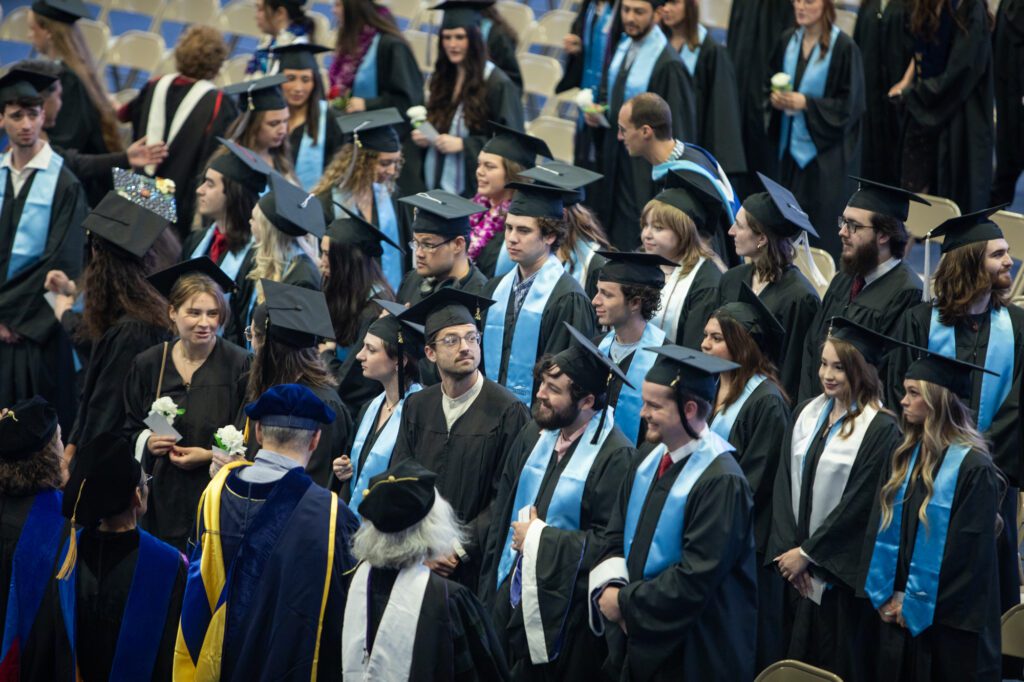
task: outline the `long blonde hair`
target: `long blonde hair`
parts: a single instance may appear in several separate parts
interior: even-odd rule
[[[656,199],[651,199],[644,208],[641,217],[641,225],[652,223],[672,230],[676,235],[679,241],[679,247],[676,254],[667,256],[668,259],[677,262],[681,268],[681,273],[684,277],[695,267],[701,257],[712,258],[713,254],[706,246],[700,237],[694,222],[686,213],[675,207]]]
[[[284,278],[288,264],[291,258],[290,252],[293,244],[298,245],[315,265],[319,258],[317,241],[310,233],[299,237],[289,235],[272,225],[258,205],[253,210],[253,220],[252,233],[254,240],[254,266],[246,278],[257,282],[257,303],[263,303],[264,297],[262,289],[258,284],[261,278],[279,282]]]
[[[910,473],[911,481],[920,478],[925,488],[926,494],[917,513],[918,517],[927,530],[927,507],[933,495],[935,466],[942,454],[952,444],[964,445],[982,454],[989,455],[988,445],[976,428],[969,410],[953,392],[941,386],[925,381],[917,381],[921,397],[928,409],[923,424],[912,424],[903,419],[904,439],[892,455],[892,473],[881,489],[881,528],[887,528],[892,521],[895,497],[908,473],[911,458],[916,447],[920,444],[920,452],[914,471]]]
[[[319,181],[312,190],[313,194],[319,195],[329,192],[336,187],[357,197],[371,191],[376,177],[376,168],[380,152],[368,149],[360,149],[353,166],[353,157],[356,153],[356,146],[350,142],[340,148],[324,171]],[[387,182],[387,190],[392,194],[395,189],[395,179]],[[399,160],[398,171],[400,171],[403,161]],[[398,173],[393,177],[397,178]]]

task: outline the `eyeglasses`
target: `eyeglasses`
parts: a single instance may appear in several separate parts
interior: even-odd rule
[[[453,237],[436,244],[429,244],[412,240],[407,245],[411,251],[422,250],[426,252],[431,253],[440,247],[456,239],[458,237]]]
[[[449,334],[436,340],[435,343],[440,344],[448,348],[454,348],[459,346],[461,342],[465,342],[467,346],[472,347],[476,346],[481,342],[482,335],[477,332],[473,332],[461,337],[455,334]]]
[[[851,235],[856,233],[859,229],[866,228],[870,229],[874,226],[860,224],[856,222],[849,220],[842,216],[838,216],[837,225],[840,230],[845,228]]]

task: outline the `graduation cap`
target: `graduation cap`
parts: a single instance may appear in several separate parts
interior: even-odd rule
[[[399,137],[393,126],[402,124],[405,120],[396,108],[391,107],[383,109],[349,114],[337,118],[337,122],[343,134],[352,136],[357,148],[387,153],[392,153],[400,151],[401,145]]]
[[[644,380],[672,388],[681,386],[691,393],[713,404],[717,394],[718,374],[740,368],[738,364],[682,346],[667,344],[668,345],[647,347],[644,349],[653,352],[660,356],[648,372]]]
[[[562,373],[566,374],[574,383],[586,392],[597,396],[605,393],[614,379],[632,388],[634,387],[620,368],[609,356],[602,352],[583,334],[566,321],[562,321],[576,343],[555,355],[553,361]],[[608,406],[606,402],[597,428],[591,442],[596,444],[604,427]]]
[[[36,14],[64,23],[71,24],[82,18],[86,18],[91,15],[83,0],[34,0],[31,6],[32,11]]]
[[[676,267],[677,264],[660,255],[638,252],[596,251],[597,254],[605,258],[609,261],[601,267],[598,277],[599,281],[609,281],[624,285],[629,285],[661,289],[665,282],[665,276],[660,266],[669,266]]]
[[[4,105],[22,98],[34,98],[43,96],[44,92],[56,82],[57,78],[31,70],[19,68],[13,68],[0,78],[0,106]]]
[[[126,169],[112,168],[114,191],[118,194],[164,218],[169,222],[177,222],[177,217],[175,195],[176,188],[173,180],[145,176]]]
[[[438,332],[449,327],[468,324],[480,326],[483,312],[494,304],[493,300],[451,287],[445,286],[399,314],[401,319],[423,325],[426,339],[428,344]]]
[[[258,202],[259,207],[271,224],[286,234],[299,237],[309,233],[320,239],[325,233],[325,221],[323,208],[316,196],[293,184],[277,172],[270,176],[271,191],[263,195]]]
[[[325,296],[322,291],[285,284],[262,278],[260,282],[264,296],[264,303],[256,308],[253,315],[253,325],[257,327],[262,326],[269,337],[295,348],[309,348],[317,345],[321,339],[335,339],[335,334]]]
[[[721,198],[709,179],[699,173],[683,170],[674,170],[666,176],[666,188],[654,198],[673,207],[688,215],[700,232],[707,232],[712,229],[719,215],[724,209]]]
[[[50,443],[57,429],[58,421],[56,410],[44,399],[38,396],[20,401],[10,406],[5,414],[0,417],[0,462],[13,462],[26,460],[42,450]]]
[[[864,358],[867,363],[877,368],[886,353],[901,342],[877,332],[849,319],[836,316],[829,321],[828,339],[838,339],[846,342],[853,346]]]
[[[282,73],[249,81],[245,81],[222,88],[223,94],[239,96],[239,103],[242,111],[256,111],[279,110],[287,107],[280,85],[288,80]]]
[[[266,188],[268,177],[275,171],[261,156],[235,142],[221,137],[215,138],[226,148],[228,153],[219,155],[208,166],[243,186],[247,190],[257,195],[263,193]]]
[[[792,192],[759,172],[759,177],[766,191],[749,195],[742,205],[768,232],[777,237],[793,239],[799,236],[802,230],[817,238],[818,234],[812,225],[807,214],[801,207]]]
[[[98,205],[86,217],[81,224],[84,229],[108,243],[137,258],[142,259],[162,232],[169,226],[169,221],[153,212],[136,204],[115,192],[108,192]]]
[[[361,492],[363,498],[359,506],[360,515],[371,522],[376,529],[384,533],[396,533],[406,530],[424,519],[433,507],[436,496],[434,485],[437,476],[413,459],[406,459],[370,479],[368,488]]]
[[[333,423],[337,414],[307,387],[299,384],[280,384],[272,387],[265,392],[255,401],[245,406],[245,414],[251,419],[260,422],[262,426],[282,427],[314,431],[320,429],[321,425]]]
[[[995,376],[1000,375],[979,365],[964,362],[960,360],[932,352],[925,348],[901,342],[901,344],[915,353],[917,357],[908,367],[904,375],[906,379],[925,381],[948,389],[962,399],[969,400],[973,389],[973,383],[972,372],[979,371]]]
[[[764,349],[769,357],[776,363],[780,362],[782,353],[786,330],[749,286],[742,281],[736,301],[726,303],[719,310],[741,324],[754,339],[756,343]]]
[[[602,178],[602,174],[559,161],[548,161],[518,173],[522,177],[560,188],[564,191],[563,200],[563,205],[567,208],[583,201],[585,197],[584,187]]]
[[[494,134],[482,148],[483,152],[494,154],[516,163],[525,168],[533,168],[536,164],[536,157],[541,156],[549,159],[553,156],[549,147],[544,140],[493,121],[487,121]]]
[[[400,198],[400,202],[413,206],[416,210],[411,230],[414,233],[434,234],[445,238],[466,237],[470,232],[469,216],[486,211],[482,206],[455,194],[439,190],[432,190]]]
[[[316,60],[316,55],[330,51],[331,48],[308,43],[293,43],[286,45],[274,47],[271,51],[273,57],[277,59],[280,69],[309,70],[314,71],[314,77],[319,78],[319,65]]]
[[[179,279],[190,274],[196,274],[203,275],[211,279],[224,293],[233,293],[237,288],[235,282],[215,263],[207,256],[200,256],[174,265],[151,275],[147,278],[154,288],[166,298],[170,298],[171,291]]]
[[[345,215],[333,221],[326,229],[326,234],[331,241],[343,245],[360,247],[364,253],[370,256],[380,256],[384,253],[381,242],[385,242],[404,253],[402,247],[371,223],[346,208],[342,206]]]
[[[418,359],[423,356],[424,334],[424,326],[407,321],[399,316],[407,310],[403,304],[382,299],[373,299],[376,303],[389,313],[374,320],[368,327],[368,333],[372,334],[398,349],[399,364],[404,353],[414,358]],[[404,373],[400,368],[398,374],[399,395],[404,396],[406,391]]]
[[[562,219],[564,215],[564,206],[563,202],[564,190],[557,187],[535,183],[512,182],[505,185],[507,189],[514,189],[515,193],[508,209],[508,214],[523,217]]]
[[[911,201],[925,205],[930,207],[931,203],[912,192],[855,176],[848,176],[860,184],[858,189],[848,201],[847,206],[862,209],[896,218],[903,222],[907,220],[909,213],[909,205]]]
[[[494,4],[496,0],[448,0],[430,8],[432,10],[439,10],[444,12],[441,29],[449,29],[479,27],[482,20],[481,11]]]
[[[1001,228],[989,219],[992,215],[1010,204],[1003,204],[946,220],[928,233],[928,238],[944,237],[940,252],[944,254],[954,249],[976,243],[1005,238]]]

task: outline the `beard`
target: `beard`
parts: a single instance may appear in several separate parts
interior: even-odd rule
[[[531,411],[533,418],[542,429],[547,430],[561,429],[574,423],[579,416],[581,410],[577,404],[573,403],[561,411],[557,411],[550,407],[542,403],[544,402],[536,399],[532,406]]]
[[[1011,288],[1013,281],[1009,271],[1001,272],[990,275],[992,291],[997,292],[1005,292]]]
[[[877,242],[872,241],[861,246],[857,247],[853,253],[849,255],[841,255],[840,266],[843,273],[848,275],[864,277],[878,267],[878,259],[879,251]]]
[[[440,374],[445,375],[457,381],[464,379],[474,374],[477,370],[480,364],[478,360],[470,366],[460,366],[458,363],[461,357],[457,356],[456,358],[449,361],[435,363]]]

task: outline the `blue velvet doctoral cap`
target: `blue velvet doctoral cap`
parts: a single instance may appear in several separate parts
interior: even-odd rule
[[[282,427],[313,431],[320,429],[322,424],[331,424],[336,418],[335,412],[323,402],[307,387],[297,384],[281,384],[270,388],[255,401],[245,406],[245,413],[250,419],[261,422],[261,426]]]

